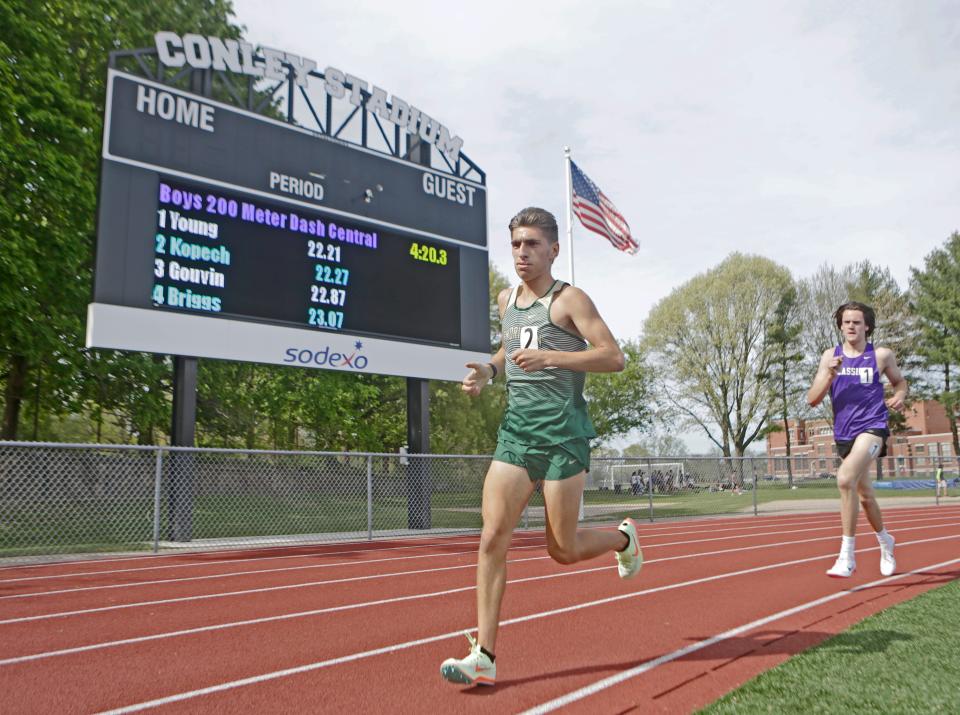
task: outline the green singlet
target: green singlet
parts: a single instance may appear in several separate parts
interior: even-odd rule
[[[528,373],[517,366],[508,357],[520,348],[580,353],[588,348],[585,340],[554,324],[550,318],[551,305],[556,296],[568,284],[555,280],[550,289],[526,309],[516,306],[519,287],[513,288],[502,321],[502,335],[506,354],[507,406],[498,434],[499,439],[517,445],[540,446],[563,445],[575,440],[587,441],[596,436],[583,395],[586,373],[560,368],[550,368]]]

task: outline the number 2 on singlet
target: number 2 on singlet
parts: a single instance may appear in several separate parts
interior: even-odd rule
[[[523,326],[520,331],[520,345],[521,349],[539,349],[538,336],[538,326]]]

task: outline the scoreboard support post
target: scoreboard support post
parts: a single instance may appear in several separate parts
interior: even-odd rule
[[[407,419],[408,451],[412,454],[425,454],[430,452],[429,415],[430,404],[429,393],[429,380],[417,378],[407,378]],[[407,467],[408,525],[409,529],[430,529],[432,521],[431,508],[431,465],[428,459],[411,459]],[[424,142],[418,136],[407,134],[408,159],[426,166],[430,166],[430,145]]]
[[[195,455],[189,452],[173,452],[169,461],[169,476],[167,482],[168,506],[168,537],[171,541],[184,542],[192,540],[192,523],[194,495]],[[193,357],[174,356],[174,367],[171,442],[173,446],[195,446],[195,435],[198,359]]]
[[[169,540],[176,542],[190,542],[192,537],[193,495],[195,468],[194,455],[186,452],[171,453],[169,478],[167,484],[168,500]],[[194,447],[195,441],[198,358],[174,355],[171,439],[172,446]],[[190,72],[190,89],[200,96],[210,97],[212,93],[211,72],[195,69]]]
[[[406,473],[408,508],[408,529],[431,529],[431,460],[410,458],[406,467]],[[429,381],[417,378],[407,378],[408,453],[412,455],[429,453]]]

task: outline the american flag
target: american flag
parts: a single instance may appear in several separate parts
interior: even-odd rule
[[[618,249],[633,255],[638,249],[638,244],[632,237],[627,222],[614,205],[591,179],[585,175],[575,163],[571,161],[572,183],[572,203],[573,209],[585,228],[606,238]]]

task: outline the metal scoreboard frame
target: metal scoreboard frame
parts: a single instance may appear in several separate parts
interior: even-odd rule
[[[273,50],[275,87],[259,90],[268,98],[287,87],[286,120],[258,112],[252,100],[243,108],[211,98],[215,78],[229,88],[230,74],[204,58],[197,36],[183,36],[185,67],[167,78],[159,62],[152,73],[143,56],[169,54],[176,44],[161,45],[158,32],[158,52],[132,51],[141,73],[118,71],[115,52],[108,73],[99,201],[94,300],[88,307],[87,346],[431,379],[461,380],[464,363],[489,360],[486,175],[459,151],[462,142],[424,114],[416,126],[408,119],[416,110],[397,98],[386,104],[383,89],[356,90],[362,81],[333,69],[305,70],[304,60]],[[330,105],[351,98],[335,95],[337,77],[359,102],[337,130]],[[412,149],[427,149],[432,141],[448,171],[411,160]],[[308,92],[310,82],[325,82],[326,122],[321,121]],[[293,123],[295,97],[316,121],[316,129]],[[362,123],[361,142],[346,141],[342,130],[352,120]],[[245,69],[269,66],[270,55],[254,56],[247,45]],[[368,146],[368,128],[377,127],[386,151]],[[393,142],[381,120],[393,113]],[[199,76],[189,91],[175,85]]]

